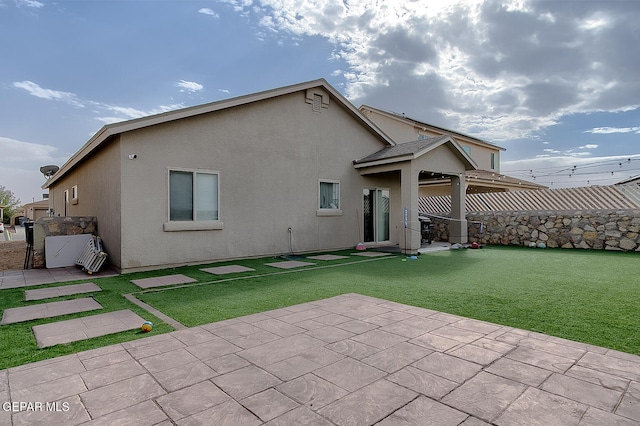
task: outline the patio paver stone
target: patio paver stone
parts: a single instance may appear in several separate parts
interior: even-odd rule
[[[221,275],[235,273],[247,272],[251,271],[255,271],[255,269],[247,267],[240,265],[227,265],[225,266],[213,267],[209,268],[205,268],[201,269],[202,271],[217,275]]]
[[[290,269],[307,266],[315,265],[316,264],[311,262],[297,261],[293,260],[291,261],[285,261],[269,263],[268,263],[264,265],[282,269]]]
[[[25,300],[29,301],[66,296],[85,293],[89,293],[102,291],[102,289],[94,283],[91,282],[87,283],[63,286],[51,287],[41,289],[29,290],[25,290]]]
[[[37,319],[50,318],[58,316],[95,310],[103,308],[100,304],[92,298],[81,298],[77,299],[45,303],[15,308],[11,308],[3,310],[2,325],[27,321]]]
[[[0,371],[0,396],[8,401],[69,403],[69,411],[18,412],[0,411],[0,424],[77,424],[106,425],[119,424],[183,426],[200,424],[266,426],[380,426],[413,425],[508,426],[522,424],[598,426],[603,425],[640,425],[640,356],[602,348],[357,294],[347,294],[165,334],[161,334]],[[40,326],[52,326],[61,333],[72,333],[79,328],[104,330],[99,320],[108,313]],[[143,319],[136,317],[133,327],[138,327]],[[107,322],[118,322],[118,314]]]
[[[131,282],[141,288],[145,289],[149,288],[165,286],[181,284],[192,283],[197,282],[197,280],[189,277],[182,274],[174,274],[171,275],[133,280]]]
[[[32,328],[37,343],[39,348],[53,346],[57,344],[68,343],[72,342],[119,332],[139,328],[145,320],[133,312],[127,309],[127,310],[116,311],[102,314],[34,326]]]

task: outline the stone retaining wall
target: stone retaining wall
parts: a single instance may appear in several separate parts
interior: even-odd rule
[[[478,242],[482,244],[512,245],[527,246],[534,242],[536,245],[543,244],[548,247],[614,250],[640,252],[640,210],[593,210],[589,211],[564,211],[494,212],[467,212],[469,242]],[[435,240],[448,241],[448,220],[433,218]],[[480,221],[484,226],[480,234]]]
[[[97,235],[97,217],[61,217],[44,217],[40,218],[34,223],[33,230],[34,241],[33,250],[33,268],[45,268],[45,238],[48,236],[60,236],[69,235],[90,234]]]

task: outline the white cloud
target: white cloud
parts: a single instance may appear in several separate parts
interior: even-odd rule
[[[218,89],[218,91],[222,93],[229,94],[231,93],[230,90],[226,89]]]
[[[46,181],[39,170],[40,166],[51,164],[61,165],[66,161],[68,154],[62,154],[53,146],[28,142],[0,136],[0,150],[3,160],[0,164],[0,183],[13,192],[16,197],[24,203],[42,199],[43,190],[39,187]]]
[[[145,117],[170,111],[183,108],[186,106],[181,103],[176,104],[166,105],[161,105],[155,108],[148,110],[140,110],[135,108],[116,106],[104,104],[100,104],[99,107],[106,110],[118,114],[115,116],[97,116],[95,119],[105,124],[111,124],[128,120]]]
[[[192,82],[183,80],[179,80],[175,85],[182,89],[179,91],[184,92],[193,93],[198,92],[204,89],[203,85],[196,82]]]
[[[33,82],[27,80],[27,81],[16,82],[12,83],[14,87],[25,90],[31,95],[42,99],[59,101],[67,103],[77,107],[84,107],[84,105],[75,94],[68,92],[46,89]]]
[[[595,144],[587,144],[583,146],[578,147],[580,148],[578,149],[594,149],[598,148],[599,145]]]
[[[580,8],[569,8],[562,2],[471,0],[397,2],[325,0],[310,2],[299,0],[224,0],[240,13],[255,16],[257,21],[277,37],[289,36],[290,43],[306,36],[320,36],[335,45],[334,58],[348,64],[342,74],[346,81],[345,95],[355,103],[366,103],[390,110],[402,110],[411,116],[495,141],[523,138],[559,123],[563,117],[571,114],[608,111],[629,111],[639,107],[640,89],[635,71],[640,67],[640,46],[634,42],[640,2],[582,2]]]
[[[58,148],[48,145],[44,145],[20,141],[10,138],[0,136],[0,150],[3,160],[11,163],[28,161],[48,162],[55,160],[54,154]]]
[[[599,127],[584,131],[584,133],[601,134],[629,133],[640,133],[640,126],[635,127],[625,127],[621,128],[613,127]]]
[[[44,7],[44,3],[34,0],[16,0],[16,5],[20,7],[39,8]]]
[[[218,18],[221,16],[211,9],[207,8],[202,8],[198,10],[198,14],[199,13],[206,15],[211,16],[214,18]]]

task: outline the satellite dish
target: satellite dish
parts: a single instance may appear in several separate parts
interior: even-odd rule
[[[47,165],[45,166],[40,167],[40,168],[41,173],[45,176],[44,177],[48,179],[54,175],[59,169],[59,167],[55,165]]]

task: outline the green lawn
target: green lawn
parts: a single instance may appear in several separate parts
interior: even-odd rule
[[[558,336],[633,353],[640,354],[640,284],[637,277],[640,261],[637,253],[490,247],[479,250],[447,251],[423,255],[416,260],[403,261],[398,257],[292,274],[264,276],[144,294],[138,297],[184,324],[191,326],[352,292]]]
[[[93,295],[106,309],[97,312],[130,309],[156,324],[152,334],[167,332],[172,328],[124,299],[121,294],[138,292],[137,297],[184,324],[191,326],[353,292],[544,333],[640,355],[640,285],[637,278],[640,261],[638,253],[501,247],[488,247],[481,250],[459,250],[426,254],[415,260],[406,260],[401,256],[370,260],[351,256],[346,260],[325,262],[315,261],[318,266],[329,266],[306,270],[282,271],[263,265],[275,259],[254,259],[125,275],[92,280],[104,290]],[[146,336],[137,330],[44,349],[37,349],[30,326],[91,314],[82,313],[56,319],[38,320],[0,327],[0,369],[12,366]],[[200,284],[167,290],[142,292],[129,280],[173,273],[182,273],[198,280]],[[0,309],[56,300],[25,302],[23,289],[0,290]],[[255,271],[217,277],[198,270],[207,266],[217,266],[232,263],[252,267]]]

